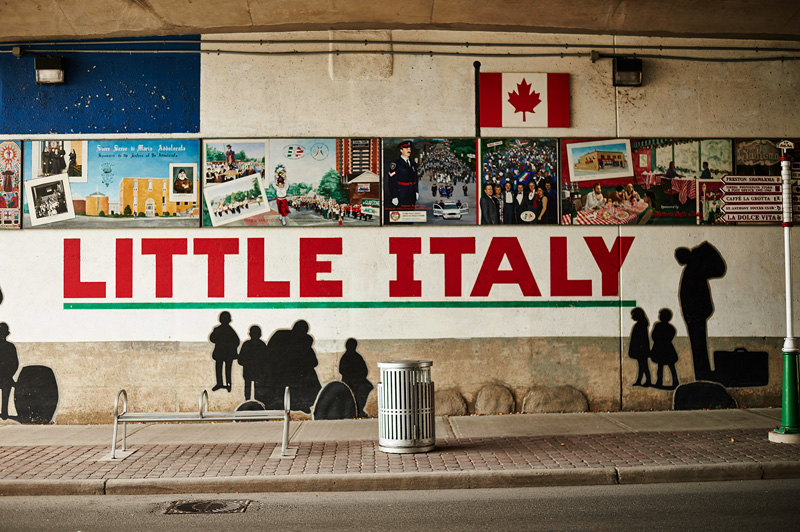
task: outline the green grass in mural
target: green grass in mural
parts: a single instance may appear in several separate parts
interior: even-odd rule
[[[613,308],[636,307],[636,300],[551,300],[549,301],[378,301],[315,301],[293,302],[272,302],[268,301],[250,302],[155,302],[142,303],[126,302],[102,303],[96,302],[64,303],[64,310],[155,310],[200,309],[363,309],[371,308],[380,309],[415,308],[478,308]]]

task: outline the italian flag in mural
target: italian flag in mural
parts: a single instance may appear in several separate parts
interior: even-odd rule
[[[569,75],[565,73],[491,73],[480,73],[479,87],[480,91],[480,127],[569,127]]]

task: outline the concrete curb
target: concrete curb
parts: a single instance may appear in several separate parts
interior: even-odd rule
[[[389,473],[289,475],[267,477],[241,476],[206,478],[76,480],[0,480],[0,496],[74,495],[136,495],[214,493],[346,491],[370,491],[536,487],[668,483],[800,478],[800,462],[768,462],[763,464],[756,463],[708,464],[677,466],[615,467],[563,469],[541,469],[514,471],[466,471],[419,473]]]
[[[787,479],[800,478],[800,462],[792,461],[780,461],[776,462],[766,462],[761,464],[764,479]]]
[[[300,475],[273,477],[241,477],[158,479],[108,479],[105,492],[109,495],[130,495],[215,492],[301,492],[324,491],[377,491],[443,489],[465,489],[511,487],[610,485],[616,483],[616,471],[612,468],[589,469],[514,471],[487,471],[375,474],[341,475]]]
[[[105,492],[105,485],[106,481],[102,479],[90,480],[76,480],[72,479],[56,480],[44,480],[28,479],[26,480],[0,480],[0,496],[27,496],[50,495],[103,495]]]
[[[642,466],[617,468],[619,484],[634,484],[696,482],[739,480],[758,480],[763,478],[761,463],[731,463],[729,464],[714,464],[663,466]]]

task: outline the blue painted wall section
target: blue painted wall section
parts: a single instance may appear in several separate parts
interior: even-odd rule
[[[107,53],[108,50],[138,50],[187,51],[199,49],[198,36],[170,37],[158,42],[114,44],[106,41],[99,45],[71,42],[48,46],[38,45],[22,46],[23,54],[19,59],[10,53],[0,53],[0,134],[19,135],[34,134],[141,133],[195,133],[199,131],[200,53]],[[35,81],[34,53],[64,57],[66,83],[62,85],[37,85]],[[97,50],[97,53],[57,53],[50,50]],[[10,46],[2,45],[0,50],[11,50]]]

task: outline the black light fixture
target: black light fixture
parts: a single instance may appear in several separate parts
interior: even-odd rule
[[[63,84],[65,79],[63,65],[63,60],[61,57],[49,56],[36,56],[35,60],[36,84]]]
[[[617,57],[613,57],[613,86],[620,86],[636,87],[642,85],[642,60],[637,58]]]

